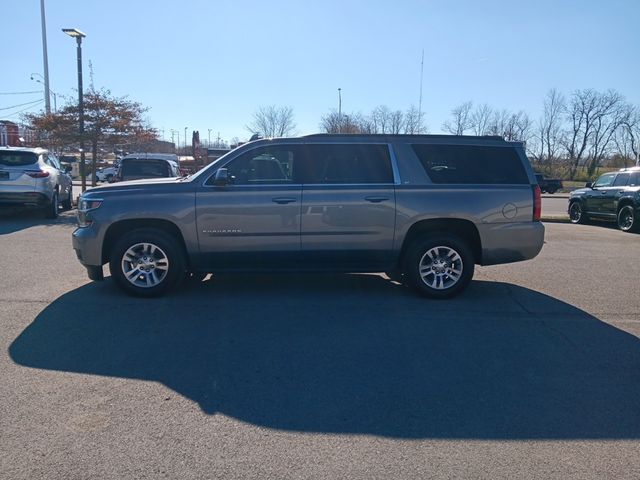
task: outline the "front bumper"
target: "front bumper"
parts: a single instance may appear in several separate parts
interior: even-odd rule
[[[102,242],[96,230],[90,226],[85,228],[77,228],[72,235],[72,244],[78,259],[85,267],[102,267]]]

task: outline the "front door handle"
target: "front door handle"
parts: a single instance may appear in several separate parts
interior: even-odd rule
[[[389,197],[379,196],[369,196],[365,197],[365,200],[372,203],[378,203],[389,200]]]
[[[272,201],[279,204],[285,204],[292,203],[296,201],[296,199],[291,197],[275,197],[277,198],[273,198]]]

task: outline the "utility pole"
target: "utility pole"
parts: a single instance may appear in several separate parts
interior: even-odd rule
[[[212,146],[211,145],[211,133],[212,129],[208,129],[208,147]]]
[[[47,47],[46,32],[46,28],[45,9],[44,0],[40,0],[41,12],[41,27],[42,33],[43,53],[44,75],[45,101],[45,111],[48,116],[51,112],[50,96],[49,85],[48,58]]]

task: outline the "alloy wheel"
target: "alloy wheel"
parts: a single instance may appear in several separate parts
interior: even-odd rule
[[[121,261],[121,267],[123,275],[132,285],[142,288],[149,288],[157,286],[165,280],[169,270],[169,259],[165,252],[158,246],[152,243],[137,243],[126,250]]]
[[[451,288],[460,280],[463,270],[463,263],[462,258],[459,253],[452,248],[447,246],[436,246],[428,250],[422,257],[419,264],[419,273],[422,280],[427,286],[437,290],[445,290]]]

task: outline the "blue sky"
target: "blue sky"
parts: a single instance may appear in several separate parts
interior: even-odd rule
[[[61,95],[76,97],[76,42],[61,32],[62,27],[75,27],[88,34],[83,44],[85,85],[89,84],[89,60],[93,66],[95,87],[107,87],[116,96],[126,96],[150,108],[147,115],[153,126],[164,131],[165,138],[170,138],[169,129],[180,130],[181,142],[185,127],[199,130],[202,139],[219,134],[225,140],[250,136],[245,126],[260,105],[293,106],[298,134],[317,133],[321,116],[338,105],[337,87],[342,88],[343,111],[368,113],[379,104],[402,110],[419,103],[420,57],[424,48],[423,110],[431,133],[438,133],[453,107],[467,100],[511,110],[523,110],[536,118],[540,113],[545,92],[554,87],[566,93],[582,88],[615,89],[640,106],[640,0],[626,0],[446,1],[348,1],[309,2],[278,0],[267,2],[252,1],[76,0],[45,0],[51,89]],[[39,0],[5,0],[0,6],[4,12],[0,40],[5,52],[0,80],[0,118],[16,119],[21,108],[5,108],[39,99],[43,94],[7,95],[3,93],[39,90],[42,86],[29,79],[32,72],[43,73]]]

